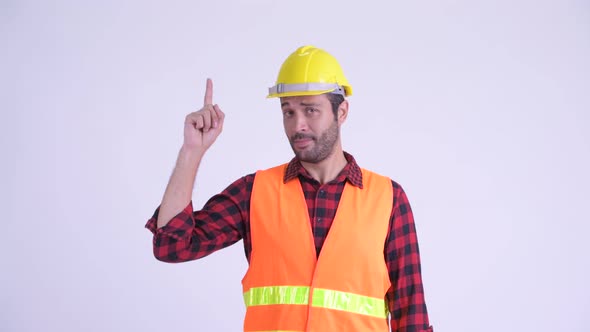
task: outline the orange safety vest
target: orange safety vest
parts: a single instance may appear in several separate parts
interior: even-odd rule
[[[249,268],[242,281],[246,311],[244,330],[249,332],[272,331],[340,331],[389,331],[387,303],[384,298],[391,285],[384,257],[384,244],[388,233],[393,194],[391,179],[363,169],[363,190],[346,182],[333,223],[317,259],[306,201],[298,178],[283,182],[286,164],[256,173],[251,196],[250,221],[252,248]]]

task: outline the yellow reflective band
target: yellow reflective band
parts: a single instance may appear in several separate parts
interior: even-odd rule
[[[307,305],[309,302],[309,287],[303,286],[270,286],[266,287],[255,287],[244,293],[244,299],[246,306],[267,305],[285,304],[300,305]]]
[[[381,318],[387,318],[388,314],[387,306],[385,300],[356,294],[333,290],[323,289],[314,289],[311,306],[343,311]],[[307,305],[309,302],[309,294],[310,288],[306,286],[269,286],[265,287],[255,287],[244,293],[244,299],[246,307],[261,305],[279,305],[283,304],[292,305]]]
[[[312,306],[345,311],[360,314],[382,318],[387,318],[388,314],[386,304],[384,299],[376,298],[339,291],[323,289],[314,289],[312,301]]]

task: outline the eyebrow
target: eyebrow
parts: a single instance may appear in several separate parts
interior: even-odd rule
[[[300,105],[303,106],[307,107],[312,106],[319,106],[322,104],[316,103],[307,103],[301,102]],[[285,106],[288,106],[289,104],[289,102],[284,102],[281,104],[281,108]]]

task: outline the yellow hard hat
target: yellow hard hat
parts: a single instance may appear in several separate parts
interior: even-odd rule
[[[284,61],[279,72],[275,85],[269,89],[269,93],[267,98],[280,97],[314,95],[318,95],[326,93],[335,93],[347,96],[352,95],[352,88],[345,77],[341,67],[335,58],[327,52],[321,49],[311,46],[302,46],[294,52]]]

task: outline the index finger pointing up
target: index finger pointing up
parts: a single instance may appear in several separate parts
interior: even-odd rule
[[[213,88],[213,84],[211,79],[209,78],[207,78],[206,85],[206,90],[204,100],[204,106],[208,105],[212,105]]]

